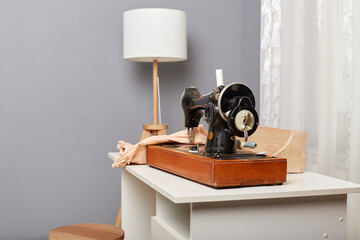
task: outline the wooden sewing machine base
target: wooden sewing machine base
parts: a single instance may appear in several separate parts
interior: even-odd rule
[[[239,152],[236,154],[231,154],[224,156],[211,156],[203,154],[203,150],[193,153],[194,145],[180,144],[176,145],[151,145],[147,147],[147,163],[151,166],[180,176],[192,180],[215,188],[234,187],[245,186],[282,184],[286,181],[287,167],[287,160],[283,158],[270,157],[265,155],[258,155],[248,152]],[[200,146],[199,149],[204,149],[204,146]]]

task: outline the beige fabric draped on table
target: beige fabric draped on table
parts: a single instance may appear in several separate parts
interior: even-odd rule
[[[146,138],[142,140],[138,143],[134,145],[123,141],[119,141],[117,145],[118,151],[119,149],[119,154],[112,165],[112,167],[116,168],[120,168],[126,165],[131,163],[142,164],[146,164],[146,146],[151,144],[172,143],[188,143],[189,141],[187,130],[183,130],[169,135],[165,135],[151,136]],[[205,144],[207,136],[207,131],[202,124],[197,127],[193,128],[194,134],[194,139],[193,144]]]

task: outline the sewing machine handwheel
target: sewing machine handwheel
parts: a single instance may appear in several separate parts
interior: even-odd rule
[[[233,134],[239,137],[244,137],[244,131],[239,128],[241,128],[240,126],[243,119],[243,114],[248,114],[249,118],[246,125],[252,128],[250,129],[252,130],[248,130],[248,136],[252,135],[256,130],[258,126],[259,122],[257,113],[253,107],[245,106],[242,107],[238,107],[232,110],[229,114],[227,120],[228,125],[229,129],[232,133]]]
[[[233,83],[224,87],[224,88],[220,93],[219,97],[218,104],[219,113],[223,120],[227,121],[226,113],[232,110],[231,107],[231,100],[238,96],[243,96],[247,97],[251,100],[252,106],[254,109],[255,107],[255,98],[253,93],[250,88],[245,85],[241,83]]]

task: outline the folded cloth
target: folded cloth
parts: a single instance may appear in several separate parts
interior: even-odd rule
[[[146,164],[146,146],[149,145],[165,143],[187,143],[189,142],[187,130],[183,130],[169,135],[165,135],[151,136],[146,138],[134,145],[127,143],[123,141],[119,141],[117,145],[117,149],[119,149],[119,154],[116,158],[112,165],[113,168],[120,168],[126,165],[131,163],[142,164]],[[194,133],[194,144],[205,144],[207,136],[207,130],[201,125],[193,129]]]

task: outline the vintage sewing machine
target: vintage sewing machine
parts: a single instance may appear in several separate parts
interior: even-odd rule
[[[216,188],[240,186],[263,185],[281,184],[286,181],[286,159],[267,156],[262,152],[246,151],[247,148],[252,149],[256,148],[256,143],[248,142],[248,138],[256,131],[259,121],[255,106],[255,98],[250,88],[241,83],[234,83],[224,86],[222,78],[222,72],[217,71],[217,88],[207,94],[201,95],[198,89],[194,87],[186,88],[181,97],[181,103],[184,114],[185,126],[188,130],[189,144],[152,145],[147,148],[147,160],[149,165],[181,176]],[[206,145],[194,144],[194,133],[193,128],[199,126],[202,115],[209,126]],[[241,144],[239,138],[245,139]]]

